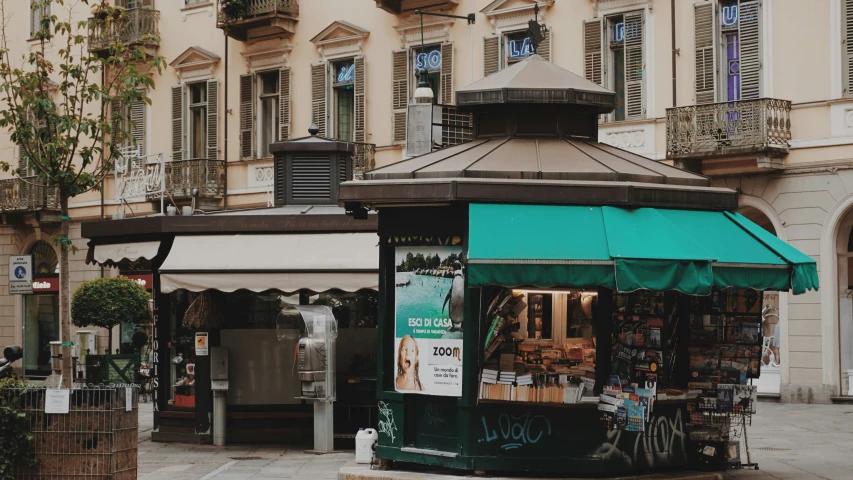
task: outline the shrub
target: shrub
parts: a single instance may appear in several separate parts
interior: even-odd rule
[[[85,283],[73,294],[71,309],[72,323],[78,327],[84,327],[95,326],[109,329],[110,345],[112,344],[112,328],[124,322],[128,322],[137,325],[147,322],[150,318],[148,293],[137,283],[125,277],[104,278]]]
[[[31,449],[31,442],[33,438],[23,405],[27,385],[15,378],[0,379],[0,480],[13,480],[15,476],[15,470],[17,465],[35,466],[36,462],[35,452]]]

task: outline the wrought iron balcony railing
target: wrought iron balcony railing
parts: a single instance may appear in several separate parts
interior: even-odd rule
[[[0,180],[0,211],[16,211],[20,212],[44,210],[60,210],[58,187],[47,186],[44,181],[34,177],[17,178],[13,178]]]
[[[375,154],[376,148],[375,144],[363,143],[354,143],[355,147],[355,153],[353,159],[352,171],[353,173],[353,180],[359,180],[363,179],[363,174],[375,168]]]
[[[167,196],[175,198],[186,197],[191,197],[194,189],[198,189],[199,198],[220,198],[224,195],[225,173],[225,164],[223,160],[192,159],[188,160],[165,162],[165,184]]]
[[[159,31],[158,27],[160,15],[159,11],[146,8],[133,8],[127,10],[123,18],[107,23],[91,18],[89,20],[89,32],[88,45],[91,52],[109,49],[110,45],[119,42],[131,45],[140,44],[155,46],[159,44]]]
[[[218,23],[225,24],[263,15],[277,13],[287,15],[294,17],[298,16],[299,10],[299,4],[298,0],[249,0],[246,9],[242,11],[227,8],[222,5],[222,0],[218,0]]]
[[[679,107],[667,109],[667,159],[701,159],[736,155],[765,154],[780,156],[788,153],[791,136],[790,112],[791,108],[791,101],[768,98],[728,102]]]

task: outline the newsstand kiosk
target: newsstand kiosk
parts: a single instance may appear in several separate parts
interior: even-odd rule
[[[614,109],[615,94],[535,56],[457,91],[457,105],[473,113],[474,141],[373,170],[361,181],[342,184],[340,199],[357,219],[368,209],[378,210],[380,245],[380,298],[378,358],[379,441],[376,457],[397,463],[437,465],[464,470],[546,472],[569,474],[615,474],[675,468],[725,468],[745,453],[740,440],[754,407],[755,391],[749,380],[760,375],[762,290],[801,292],[818,288],[816,262],[738,214],[737,192],[710,186],[709,179],[597,142],[598,116]]]

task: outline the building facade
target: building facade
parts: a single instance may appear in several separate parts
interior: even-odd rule
[[[323,136],[355,142],[360,152],[340,179],[358,178],[363,171],[407,157],[406,109],[417,85],[416,69],[425,68],[441,116],[432,139],[436,148],[467,140],[465,120],[453,107],[455,90],[534,53],[526,32],[538,4],[538,20],[547,27],[538,55],[617,92],[617,110],[601,118],[600,141],[712,177],[715,185],[737,189],[742,213],[819,261],[822,291],[796,297],[770,293],[767,300],[778,303],[778,322],[771,320],[765,332],[773,335],[761,389],[793,402],[824,402],[853,392],[853,304],[849,276],[853,274],[853,97],[852,48],[846,40],[853,31],[853,15],[842,0],[707,0],[691,2],[643,0],[247,0],[244,11],[223,9],[215,0],[117,0],[129,10],[128,25],[113,32],[91,32],[89,50],[104,49],[109,37],[140,43],[148,32],[159,38],[145,47],[169,63],[150,94],[152,104],[126,107],[142,157],[165,160],[166,203],[209,211],[256,208],[274,204],[315,204],[330,200],[334,185],[316,185],[316,177],[330,172],[293,169],[287,199],[273,199],[275,177],[270,142],[306,136],[312,122]],[[58,229],[56,203],[49,190],[16,179],[0,180],[4,215],[0,235],[3,254],[27,254]],[[141,196],[119,205],[114,178],[106,178],[104,190],[80,196],[71,203],[74,221],[159,213],[160,202]],[[52,336],[49,313],[32,322],[28,298],[6,294],[7,257],[0,258],[0,343],[27,343],[23,326],[40,324],[44,339]],[[11,12],[9,47],[22,54],[40,46],[31,37],[43,12],[23,10]],[[86,244],[76,228],[73,240],[80,251],[72,257],[72,286],[115,271],[85,264]],[[472,26],[463,19],[415,15],[416,8],[476,18]],[[17,152],[4,132],[0,140],[7,162],[17,162]],[[79,6],[70,14],[82,20],[90,13]]]

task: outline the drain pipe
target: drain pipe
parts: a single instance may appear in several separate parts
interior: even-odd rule
[[[224,162],[223,189],[223,210],[228,211],[228,120],[229,106],[228,102],[229,66],[229,54],[228,52],[229,38],[226,30],[225,33],[225,43],[224,48],[225,62],[224,99],[223,118],[224,137],[223,158]]]
[[[677,84],[676,61],[677,56],[679,52],[676,46],[676,31],[675,8],[675,0],[671,0],[671,33],[672,55],[672,106],[674,109],[677,105]]]

